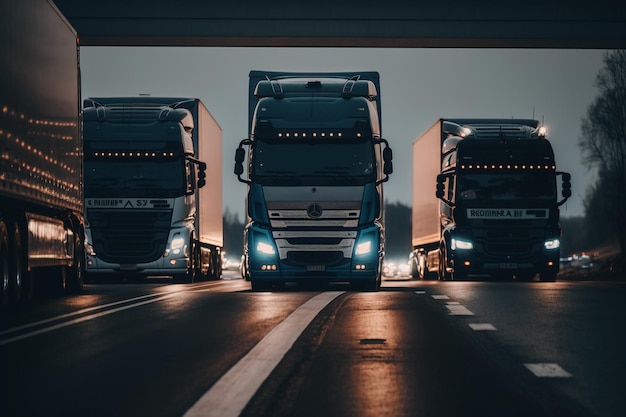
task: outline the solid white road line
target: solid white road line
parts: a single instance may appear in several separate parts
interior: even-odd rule
[[[320,311],[343,292],[324,292],[311,299],[297,309],[282,322],[268,333],[253,349],[215,383],[186,413],[184,417],[238,417],[258,389],[292,346],[300,335]]]

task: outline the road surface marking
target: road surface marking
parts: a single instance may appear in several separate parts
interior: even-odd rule
[[[268,333],[253,349],[225,374],[185,413],[185,417],[238,417],[258,389],[292,346],[300,335],[321,310],[325,307],[343,292],[324,292],[311,299],[297,309],[282,322]]]
[[[55,322],[66,318],[83,315],[90,312],[109,308],[117,305],[133,303],[133,302],[150,298],[156,298],[160,295],[158,294],[150,294],[122,300],[110,303],[86,308],[42,320],[11,328],[0,332],[0,336],[11,333],[15,333],[26,329],[43,325],[47,323]],[[185,289],[175,291],[167,294],[174,294],[189,291],[186,287]],[[206,284],[205,284],[198,287],[206,286]]]
[[[450,298],[446,295],[432,295],[433,300],[434,299],[441,300],[446,300]]]
[[[523,365],[532,372],[536,377],[551,378],[568,378],[573,376],[566,371],[557,364],[551,363],[530,363]]]
[[[423,291],[415,291],[416,294],[424,294],[427,292]]]
[[[470,323],[469,326],[472,329],[476,331],[493,331],[497,330],[494,325],[493,325],[489,323]]]
[[[178,293],[171,293],[163,296],[113,309],[81,317],[68,321],[23,334],[9,338],[4,340],[0,340],[0,346],[5,345],[24,339],[73,325],[125,310],[156,302],[164,300],[172,297],[178,295]]]
[[[465,307],[461,305],[455,304],[451,304],[446,305],[450,315],[466,316],[470,316],[475,314],[469,310]]]

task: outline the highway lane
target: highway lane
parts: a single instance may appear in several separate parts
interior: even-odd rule
[[[341,291],[310,323],[242,412],[243,416],[383,415],[404,416],[544,415],[619,416],[626,410],[624,401],[623,310],[620,306],[626,287],[618,283],[535,283],[427,282],[398,279],[385,281],[379,293],[342,292],[343,288],[322,288],[307,292],[295,290],[270,293],[253,293],[234,271],[227,271],[223,281],[182,285],[157,280],[143,283],[88,284],[81,295],[40,301],[19,311],[3,312],[0,323],[0,415],[49,416],[60,415],[136,415],[165,416],[184,415],[268,334],[315,296]],[[544,370],[555,371],[544,364],[555,364],[570,376],[536,377],[528,364],[542,364]]]

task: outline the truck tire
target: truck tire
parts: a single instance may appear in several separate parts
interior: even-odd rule
[[[544,272],[539,274],[539,280],[543,282],[554,282],[556,281],[557,273],[556,271],[550,271],[548,272]]]
[[[440,246],[439,255],[439,270],[438,274],[439,280],[452,280],[452,275],[448,272],[446,267],[447,263],[447,252],[445,242]]]
[[[422,271],[420,271],[418,266],[418,262],[414,256],[411,260],[410,269],[410,275],[412,279],[423,279],[423,275]]]
[[[259,292],[270,291],[272,288],[272,283],[263,281],[256,280],[250,279],[251,284],[251,288],[253,292]]]
[[[0,219],[0,306],[8,305],[9,297],[9,292],[10,288],[9,283],[10,276],[9,253],[9,246],[7,229],[5,223]]]
[[[218,280],[221,278],[220,255],[216,249],[212,249],[211,252],[210,259],[209,278],[212,280]]]
[[[74,249],[74,257],[72,267],[68,269],[69,274],[67,282],[67,289],[73,293],[78,293],[83,289],[85,277],[85,269],[84,265],[85,255],[84,246],[81,237],[77,236]]]
[[[11,244],[11,257],[14,261],[13,266],[10,270],[10,278],[9,285],[10,301],[16,303],[31,299],[34,291],[34,282],[32,273],[27,272],[26,259],[26,254],[22,243],[23,243],[19,225],[16,222],[13,226],[13,232]]]
[[[198,276],[197,272],[200,267],[199,264],[199,260],[197,254],[199,248],[197,244],[196,246],[192,238],[189,243],[190,264],[187,270],[184,274],[178,274],[173,276],[173,281],[176,283],[191,283],[195,282]]]

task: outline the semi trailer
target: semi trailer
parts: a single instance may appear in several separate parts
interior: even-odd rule
[[[82,140],[80,126],[80,99],[79,48],[76,33],[52,2],[39,0],[8,0],[0,3],[0,146],[0,304],[14,303],[31,298],[36,281],[61,290],[81,290],[84,278],[84,248]]]
[[[87,247],[86,267],[89,278],[117,276],[141,277],[154,276],[171,276],[177,283],[220,278],[223,242],[222,209],[222,130],[200,100],[192,98],[137,96],[139,97],[100,97],[85,99],[84,106],[85,208]]]
[[[248,185],[247,202],[248,221],[244,231],[244,276],[251,281],[253,290],[260,290],[290,282],[305,284],[315,282],[343,282],[362,289],[376,290],[380,287],[384,246],[383,184],[392,172],[392,152],[388,142],[381,135],[381,118],[379,73],[373,72],[335,73],[291,73],[251,71],[249,81],[249,137],[241,142],[235,156],[235,175]],[[245,170],[246,149],[248,158]]]
[[[546,129],[535,119],[474,119],[453,118],[438,120],[413,142],[412,250],[410,257],[411,272],[414,278],[429,279],[464,279],[471,275],[505,279],[532,280],[537,274],[542,281],[555,281],[559,267],[560,241],[559,208],[571,195],[571,176],[567,173],[557,171],[553,149],[546,137]]]

